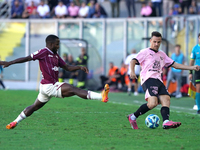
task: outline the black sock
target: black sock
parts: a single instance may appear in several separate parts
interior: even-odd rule
[[[140,115],[144,114],[150,110],[147,105],[147,103],[142,105],[141,105],[138,110],[134,113],[134,114],[137,119]]]
[[[162,107],[160,111],[163,119],[163,121],[168,120],[169,120],[169,113],[170,115],[169,111],[169,107],[163,106],[165,107]]]

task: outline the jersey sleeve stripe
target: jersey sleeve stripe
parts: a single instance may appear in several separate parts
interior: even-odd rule
[[[138,61],[136,63],[136,65],[140,65],[139,61],[135,58],[131,59],[134,60]]]
[[[174,60],[172,64],[168,66],[168,68],[172,66],[175,62]]]

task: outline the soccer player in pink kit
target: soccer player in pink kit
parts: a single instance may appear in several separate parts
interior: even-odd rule
[[[58,82],[58,78],[59,68],[60,67],[68,71],[82,70],[88,73],[88,69],[86,67],[80,66],[71,66],[65,63],[62,59],[58,54],[57,52],[59,48],[60,41],[58,37],[54,35],[50,35],[46,37],[46,47],[42,49],[37,51],[26,57],[22,57],[8,62],[4,61],[0,61],[0,65],[3,65],[4,68],[17,63],[22,63],[33,60],[38,60],[39,62],[40,69],[43,77],[40,84],[40,90],[38,96],[33,105],[29,106],[23,110],[17,118],[6,126],[7,129],[12,129],[16,127],[20,121],[31,115],[35,111],[36,111],[45,105],[52,97],[56,97],[60,98],[69,97],[75,95],[76,95],[84,99],[93,99],[100,100],[103,102],[108,102],[108,97],[109,87],[106,83],[104,90],[103,89],[102,93],[98,93],[90,91],[83,90],[66,83],[62,83]]]
[[[199,70],[199,66],[188,66],[181,64],[179,64],[175,62],[164,53],[163,51],[159,50],[160,45],[162,41],[162,37],[160,33],[155,31],[153,31],[151,36],[150,43],[150,47],[144,49],[140,51],[136,57],[132,59],[130,63],[131,69],[130,77],[133,79],[137,77],[134,70],[136,64],[141,66],[141,72],[140,74],[142,87],[145,92],[145,98],[147,102],[139,107],[137,111],[127,116],[128,119],[133,130],[134,129],[138,129],[137,125],[136,120],[139,116],[144,114],[155,107],[159,104],[163,105],[162,106],[160,111],[163,119],[163,129],[176,128],[180,126],[182,122],[177,122],[169,121],[170,109],[169,110],[170,104],[170,97],[168,92],[162,81],[161,76],[163,66],[164,67],[173,67],[177,69],[188,70]]]

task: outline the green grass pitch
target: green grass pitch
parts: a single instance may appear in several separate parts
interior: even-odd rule
[[[104,103],[93,100],[85,100],[81,99],[76,96],[69,98],[60,99],[58,98],[52,98],[43,108],[36,112],[30,117],[24,120],[13,130],[8,130],[5,128],[7,124],[14,120],[24,108],[32,104],[37,96],[38,92],[34,91],[16,90],[10,90],[4,91],[0,90],[0,114],[1,118],[0,125],[0,150],[7,150],[11,149],[18,150],[114,150],[182,150],[199,150],[200,144],[200,120],[200,115],[197,115],[195,110],[191,110],[194,104],[194,100],[188,97],[179,99],[171,98],[171,109],[170,120],[183,122],[179,128],[166,130],[162,129],[162,122],[157,129],[150,129],[145,126],[145,119],[148,114],[157,114],[161,119],[160,110],[160,106],[139,117],[137,121],[138,122],[139,130],[132,130],[126,116],[127,115],[135,111],[141,104],[145,102],[143,93],[138,96],[129,96],[125,93],[109,93],[109,103]]]

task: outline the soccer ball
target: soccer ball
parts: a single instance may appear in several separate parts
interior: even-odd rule
[[[160,119],[157,115],[153,114],[151,114],[147,116],[145,120],[145,123],[148,128],[154,129],[158,127],[159,125]]]

